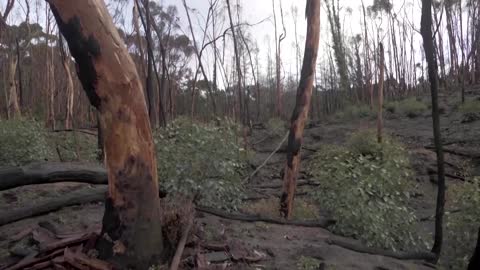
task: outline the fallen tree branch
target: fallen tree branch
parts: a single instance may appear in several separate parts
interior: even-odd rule
[[[463,177],[447,173],[444,173],[445,177],[446,177],[459,180],[464,181],[465,181],[467,180]],[[430,171],[429,174],[430,175],[438,175],[438,173],[435,169],[434,171]]]
[[[334,245],[350,250],[357,252],[375,255],[379,255],[393,258],[401,260],[420,260],[433,261],[436,259],[436,255],[430,252],[396,252],[385,250],[364,246],[360,244],[339,239],[330,238],[326,240],[326,243],[330,245]]]
[[[463,152],[451,149],[444,148],[443,151],[443,152],[459,156],[464,157],[477,159],[480,158],[480,154],[478,153],[473,153]],[[426,149],[430,150],[435,151],[435,147],[431,146],[425,146]]]
[[[107,184],[108,180],[106,171],[100,164],[72,163],[50,162],[39,162],[20,167],[0,167],[0,191],[15,188],[21,186],[39,184],[44,184],[62,182],[79,182],[93,184]]]
[[[61,196],[63,197],[49,199],[43,202],[30,205],[29,206],[7,211],[0,212],[0,226],[24,219],[56,211],[68,206],[104,201],[106,196],[107,186],[97,187],[98,188],[77,191]]]
[[[62,129],[60,130],[53,130],[52,132],[58,133],[61,132],[78,132],[83,133],[88,135],[97,136],[99,135],[96,132],[87,130],[79,129]]]
[[[190,219],[188,224],[183,232],[182,236],[178,244],[178,246],[174,256],[171,263],[170,270],[177,270],[179,266],[181,258],[182,255],[188,238],[188,236],[193,225],[193,219],[194,218]]]
[[[269,184],[252,186],[252,188],[265,189],[283,188],[283,184],[281,183],[277,184]],[[305,181],[299,180],[297,183],[297,187],[302,186],[318,186],[321,184],[312,181],[304,180]]]
[[[334,220],[326,218],[316,221],[295,221],[279,219],[272,218],[259,216],[255,215],[248,215],[237,213],[230,213],[215,209],[198,206],[195,206],[197,211],[217,216],[222,218],[247,222],[262,222],[283,225],[287,225],[305,227],[315,227],[326,228],[329,226],[334,224],[335,222]]]
[[[289,132],[287,132],[282,140],[278,145],[274,151],[265,159],[263,163],[259,166],[247,177],[243,180],[245,182],[252,178],[260,169],[262,169],[273,156],[274,154],[278,152],[278,151],[286,140],[288,136]]]

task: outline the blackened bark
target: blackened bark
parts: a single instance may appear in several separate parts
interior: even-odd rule
[[[445,182],[444,161],[443,150],[441,141],[440,124],[438,104],[438,71],[436,57],[434,52],[434,48],[432,28],[432,0],[422,0],[421,34],[422,34],[426,60],[428,65],[428,72],[430,84],[432,104],[433,131],[434,135],[434,142],[436,150],[437,160],[438,182],[438,187],[436,211],[434,244],[431,251],[436,254],[438,259],[441,252],[443,239],[443,223],[445,199]]]
[[[310,106],[311,99],[316,66],[320,33],[320,0],[308,0],[306,6],[307,28],[303,63],[299,85],[297,91],[296,102],[294,110],[292,114],[287,149],[287,159],[284,170],[283,187],[280,204],[280,214],[287,219],[291,217],[293,207],[293,203],[296,187],[296,180],[300,164],[300,152],[302,144],[304,127],[307,119]]]

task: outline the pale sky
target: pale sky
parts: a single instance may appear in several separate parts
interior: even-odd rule
[[[232,7],[238,2],[242,7],[240,20],[252,24],[268,19],[268,20],[258,25],[250,27],[247,30],[257,42],[260,50],[262,72],[266,74],[266,62],[269,45],[267,35],[270,39],[270,46],[273,53],[274,51],[274,30],[272,4],[272,0],[230,0]],[[285,25],[287,34],[286,38],[282,43],[281,54],[283,66],[285,73],[295,73],[296,69],[295,64],[296,60],[294,43],[295,39],[295,29],[292,14],[292,7],[296,7],[298,11],[297,31],[302,58],[303,56],[304,39],[306,32],[306,22],[304,14],[305,10],[306,0],[275,0],[275,6],[277,14],[277,25],[280,32],[281,30],[281,24],[279,4],[281,3],[283,10]],[[346,35],[351,36],[362,33],[363,15],[361,11],[361,0],[340,0],[342,23],[343,30]],[[405,12],[409,15],[409,19],[416,29],[420,28],[420,22],[421,8],[419,0],[411,0],[397,1],[392,1],[394,5],[393,12],[397,13],[401,17]],[[325,51],[331,42],[330,32],[329,32],[325,2],[322,0],[320,46],[318,63],[322,63],[326,57]],[[209,7],[208,0],[187,0],[187,4],[190,8],[195,9],[196,13],[191,13],[192,19],[194,23],[201,22],[202,27]],[[175,4],[178,8],[182,29],[189,35],[187,18],[181,0],[159,0],[156,1],[164,5]],[[418,50],[416,63],[420,61],[420,49],[422,44],[420,35],[416,34],[415,41],[415,48]],[[364,0],[365,7],[371,6],[374,0]],[[201,35],[201,29],[197,24],[197,43]],[[228,27],[228,16],[225,23],[224,28]],[[386,28],[386,20],[383,24],[383,28]],[[349,41],[345,40],[347,46]],[[220,2],[225,2],[225,0],[220,0]],[[209,60],[207,55],[205,60]],[[347,9],[351,9],[350,13]]]
[[[260,52],[260,66],[261,73],[266,74],[266,62],[269,46],[272,51],[272,58],[274,51],[274,34],[272,0],[230,0],[233,9],[238,2],[242,8],[240,21],[252,24],[265,20],[265,21],[257,25],[249,27],[245,31],[257,42]],[[280,34],[281,28],[281,22],[279,5],[282,4],[287,37],[282,43],[281,52],[283,71],[287,73],[296,73],[296,56],[294,44],[295,38],[295,30],[291,11],[293,6],[298,9],[297,32],[302,56],[303,56],[304,38],[306,31],[306,21],[304,17],[306,0],[275,0],[275,6],[277,14],[277,23]],[[340,0],[342,23],[343,31],[348,37],[361,33],[362,20],[361,5],[361,0]],[[197,43],[201,43],[202,29],[209,5],[208,0],[187,0],[187,5],[195,11],[190,14],[195,27]],[[409,19],[416,29],[419,29],[421,5],[419,0],[409,0],[399,1],[393,0],[394,7],[393,12],[398,13],[401,18],[405,12],[409,15]],[[326,50],[331,42],[331,38],[329,32],[325,2],[322,0],[320,46],[318,63],[322,64],[326,58]],[[155,0],[163,6],[176,5],[179,13],[181,28],[186,35],[190,36],[186,15],[181,0]],[[20,22],[24,19],[23,1],[17,1],[15,9],[8,21]],[[35,3],[41,5],[40,16],[44,17],[45,0],[29,0],[32,10],[31,21],[37,21],[34,17]],[[417,33],[415,38],[416,62],[420,62],[421,39]],[[131,27],[131,8],[126,8],[125,13],[127,27]],[[225,23],[219,33],[229,27],[227,14],[225,14]],[[230,41],[227,45],[227,53],[233,54],[233,46]],[[211,63],[211,53],[206,53],[204,62]],[[4,10],[7,0],[0,0],[0,8]],[[363,0],[366,7],[372,4],[374,0]],[[230,69],[230,62],[226,62],[226,68]],[[210,64],[205,66],[210,74]],[[225,4],[226,0],[220,0],[221,5]],[[347,47],[349,41],[345,40]],[[387,23],[384,22],[384,29]],[[132,4],[133,0],[129,0]]]

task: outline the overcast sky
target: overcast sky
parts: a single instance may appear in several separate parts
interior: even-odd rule
[[[232,7],[238,3],[241,7],[241,22],[252,24],[263,22],[250,27],[245,31],[257,42],[260,52],[260,65],[262,73],[266,73],[266,61],[269,48],[274,52],[274,28],[273,21],[272,0],[230,0]],[[284,18],[287,36],[282,45],[282,65],[285,73],[296,73],[296,62],[294,42],[295,34],[294,20],[292,16],[292,7],[296,7],[298,11],[297,28],[299,43],[303,57],[304,38],[306,31],[306,21],[304,16],[306,0],[275,0],[277,16],[277,23],[280,32],[281,22],[279,4],[283,7]],[[362,17],[360,0],[340,0],[342,25],[344,33],[349,37],[362,32]],[[201,30],[209,7],[208,0],[187,0],[187,5],[194,10],[191,14],[197,38],[197,43],[201,41],[202,34]],[[408,13],[412,24],[419,30],[420,14],[421,9],[419,0],[407,0],[401,1],[393,0],[394,7],[393,12],[401,14]],[[320,46],[318,63],[322,64],[326,56],[326,50],[331,42],[324,0],[322,0]],[[180,24],[184,33],[190,36],[186,14],[182,4],[182,0],[154,0],[164,6],[176,4],[178,11]],[[17,6],[8,20],[18,22],[24,19],[23,1],[17,1]],[[40,6],[40,16],[44,17],[45,0],[30,0],[32,13],[31,21],[35,21],[34,15],[35,3]],[[126,19],[125,25],[131,28],[131,7],[133,0],[129,0],[130,6],[124,10]],[[417,34],[415,38],[415,47],[418,51],[416,62],[420,61],[421,37]],[[211,63],[211,54],[206,53],[204,62]],[[227,44],[227,53],[233,53],[233,44]],[[4,10],[7,0],[0,0],[0,7]],[[364,0],[365,6],[370,6],[374,0]],[[228,17],[226,19],[221,32],[228,27]],[[220,0],[220,4],[225,5],[226,0]],[[228,69],[231,63],[226,63]],[[209,65],[206,65],[210,73]],[[347,46],[350,41],[346,40]]]
[[[257,42],[259,47],[262,60],[260,64],[265,72],[267,55],[270,41],[270,47],[274,50],[273,44],[274,34],[273,13],[271,0],[230,0],[232,6],[238,2],[242,7],[240,21],[252,24],[259,22],[266,19],[263,23],[249,27],[247,30]],[[281,25],[279,5],[282,4],[287,35],[282,44],[282,59],[283,67],[286,73],[295,73],[296,69],[295,62],[296,62],[294,42],[295,40],[295,33],[294,20],[292,14],[292,7],[296,7],[298,11],[297,28],[297,33],[299,37],[299,41],[303,56],[304,39],[306,32],[305,8],[306,0],[275,0],[275,6],[277,13],[277,24],[280,30]],[[361,6],[362,2],[359,0],[340,0],[342,25],[344,33],[349,36],[360,34],[362,30],[363,21],[363,15],[361,11]],[[409,0],[401,1],[395,0],[393,12],[403,15],[404,11],[409,15],[409,19],[416,29],[419,29],[421,8],[420,1]],[[321,63],[326,57],[325,52],[331,41],[328,25],[326,9],[324,1],[322,0],[321,21],[321,29],[319,58],[318,62]],[[194,23],[201,22],[202,26],[208,10],[208,0],[187,0],[187,5],[196,11],[191,14]],[[188,23],[185,11],[180,0],[158,0],[159,3],[165,5],[177,5],[180,18],[180,23],[185,32],[188,33]],[[415,38],[415,48],[419,49],[421,39],[418,33]],[[363,0],[366,7],[372,5],[373,0]],[[201,36],[200,28],[197,24],[197,36]],[[418,55],[417,63],[420,59],[420,55]],[[386,21],[383,26],[386,27]]]

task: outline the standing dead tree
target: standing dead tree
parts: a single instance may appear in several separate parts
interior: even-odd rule
[[[229,19],[231,31],[232,31],[232,35],[234,46],[234,51],[235,59],[237,74],[237,83],[238,99],[239,97],[238,104],[238,110],[237,114],[239,118],[240,118],[242,123],[246,124],[245,120],[246,118],[242,110],[243,106],[242,82],[242,72],[239,52],[236,34],[231,11],[230,1],[226,0]]]
[[[431,251],[436,254],[438,259],[441,253],[443,238],[443,223],[445,200],[445,181],[444,160],[440,128],[438,101],[438,70],[436,57],[434,49],[434,42],[432,28],[432,0],[422,0],[421,32],[423,40],[425,55],[427,62],[431,93],[434,141],[437,157],[438,187],[435,225],[435,233],[434,244]]]
[[[165,257],[160,216],[160,203],[158,191],[157,171],[154,152],[153,141],[146,104],[140,80],[133,61],[115,27],[104,2],[99,0],[89,0],[81,1],[49,0],[50,7],[57,22],[58,27],[68,43],[70,51],[78,66],[77,73],[90,102],[98,111],[104,138],[106,162],[109,186],[103,221],[102,236],[96,244],[102,258],[109,258],[121,264],[123,268],[131,267],[144,270]]]
[[[197,44],[190,16],[189,8],[188,7],[185,0],[183,0],[183,5],[185,9],[187,16],[188,21],[195,53],[197,57],[198,63],[200,70],[201,71],[205,81],[207,88],[207,92],[211,100],[213,113],[215,117],[217,115],[217,111],[216,107],[215,96],[213,92],[212,91],[212,87],[210,83],[206,74],[206,72],[202,62],[202,56]],[[207,22],[208,25],[208,19],[211,17],[208,17]],[[205,32],[207,28],[208,27],[205,27]],[[209,9],[209,15],[211,14]],[[204,36],[206,35],[204,32]]]
[[[275,54],[276,74],[276,91],[275,112],[277,117],[281,117],[283,113],[282,91],[281,76],[281,45],[282,41],[286,38],[286,29],[284,23],[283,9],[282,8],[281,1],[279,2],[281,18],[282,22],[283,32],[278,37],[277,24],[275,5],[275,0],[272,0],[272,5],[274,22],[275,40],[275,50],[276,56]]]
[[[284,171],[283,188],[280,204],[280,213],[287,219],[291,217],[296,186],[296,179],[298,174],[300,163],[300,151],[302,146],[304,126],[307,119],[311,100],[318,50],[320,34],[320,0],[308,0],[306,5],[307,29],[303,62],[300,80],[297,92],[295,108],[292,114],[287,149],[287,159]]]
[[[384,48],[382,43],[379,43],[379,71],[378,94],[378,105],[377,126],[377,137],[378,143],[382,143],[383,118],[382,112],[383,108],[384,76],[385,65],[384,54]]]

